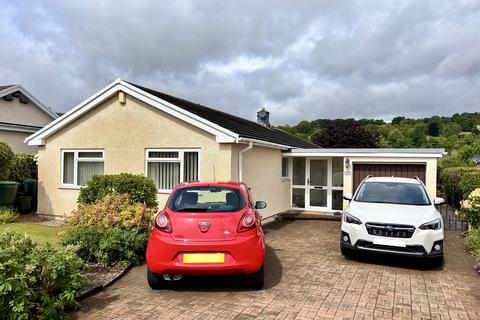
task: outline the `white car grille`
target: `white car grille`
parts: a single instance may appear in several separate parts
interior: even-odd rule
[[[368,233],[371,235],[388,237],[401,238],[411,238],[415,230],[415,227],[410,225],[385,224],[381,223],[366,223],[365,225]]]

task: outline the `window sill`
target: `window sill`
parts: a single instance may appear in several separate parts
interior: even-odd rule
[[[291,181],[291,178],[287,177],[282,177],[281,180],[283,182]]]
[[[59,189],[65,189],[76,190],[80,190],[81,188],[81,186],[72,186],[66,185],[63,185],[59,186]]]

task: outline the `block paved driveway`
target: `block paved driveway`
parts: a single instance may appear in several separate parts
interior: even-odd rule
[[[446,263],[442,268],[425,267],[420,263],[407,259],[379,257],[364,257],[352,260],[342,257],[339,250],[339,221],[300,221],[290,222],[275,222],[265,227],[268,248],[265,267],[266,273],[266,285],[263,291],[251,291],[242,287],[242,279],[238,277],[216,277],[188,279],[167,290],[153,291],[146,284],[146,265],[134,268],[116,283],[102,291],[81,301],[82,309],[71,316],[75,319],[375,319],[480,319],[480,278],[473,273],[473,260],[463,251],[461,234],[453,232],[447,232]]]

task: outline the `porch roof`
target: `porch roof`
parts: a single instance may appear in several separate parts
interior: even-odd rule
[[[400,157],[404,158],[408,157],[419,158],[441,158],[446,154],[445,149],[441,148],[330,148],[308,149],[298,148],[283,153],[284,156],[299,157],[331,156],[334,157],[353,157],[357,156],[366,157]]]

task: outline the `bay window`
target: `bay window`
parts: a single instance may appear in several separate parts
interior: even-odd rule
[[[146,149],[146,176],[153,180],[159,192],[169,192],[179,183],[184,182],[199,181],[199,150],[185,149]]]
[[[67,187],[80,187],[82,186],[95,175],[104,175],[104,150],[62,150],[62,162],[61,185]]]

